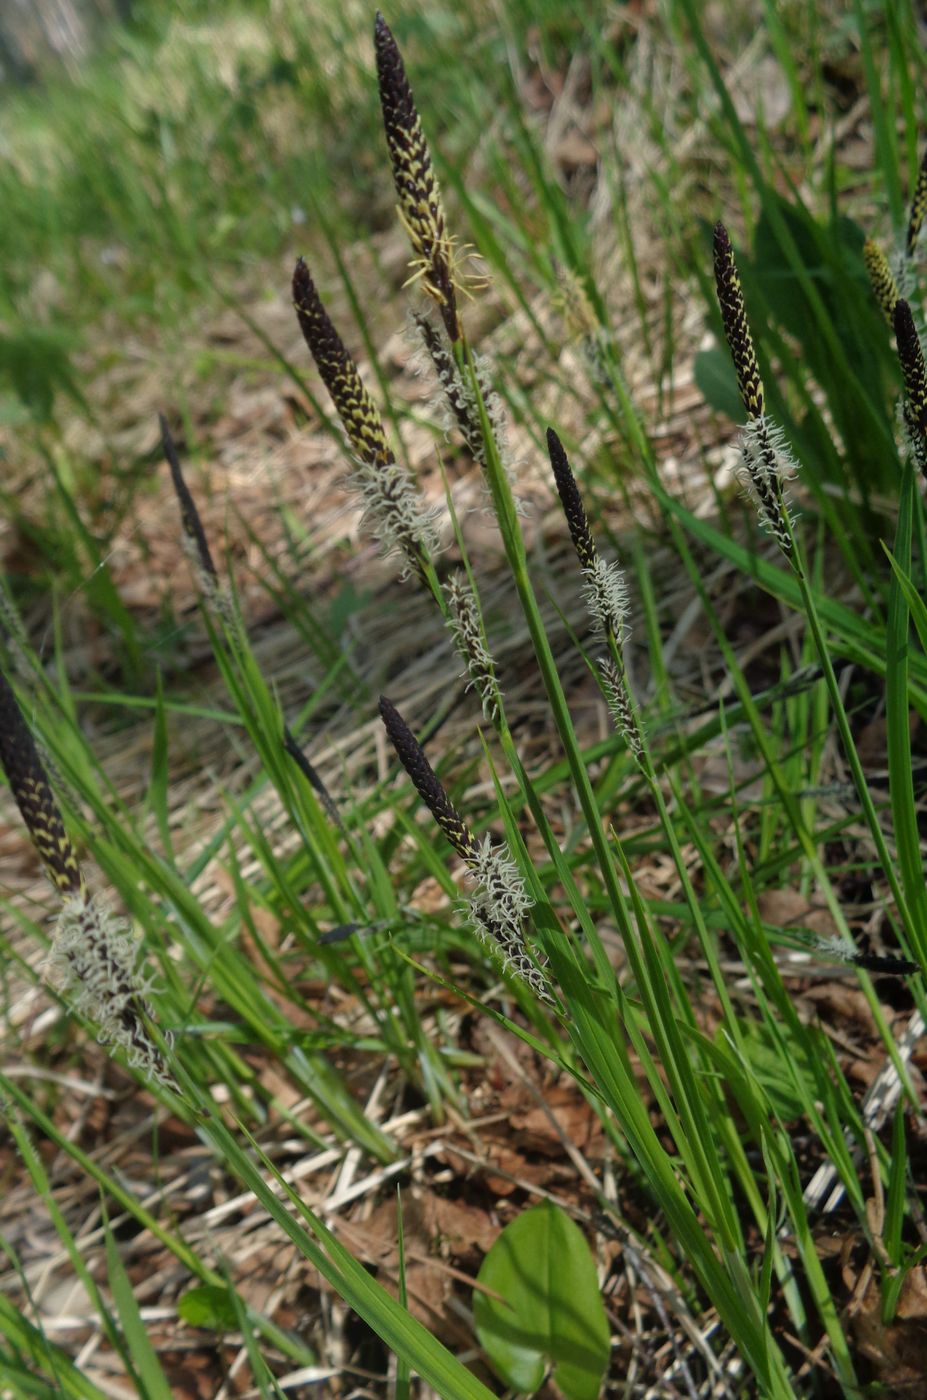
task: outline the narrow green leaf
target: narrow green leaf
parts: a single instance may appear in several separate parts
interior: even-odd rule
[[[116,1243],[106,1218],[104,1225],[108,1273],[111,1289],[136,1375],[137,1382],[144,1400],[171,1400],[172,1392],[149,1337]]]

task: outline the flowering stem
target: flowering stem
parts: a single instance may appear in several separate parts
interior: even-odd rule
[[[804,609],[830,698],[845,757],[849,765],[860,802],[882,867],[897,907],[900,920],[917,947],[922,959],[927,959],[927,928],[922,917],[915,919],[902,890],[871,794],[869,783],[862,766],[850,727],[831,657],[812,591],[804,572],[796,570]]]

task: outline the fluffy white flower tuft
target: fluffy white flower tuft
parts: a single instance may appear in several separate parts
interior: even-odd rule
[[[517,866],[504,845],[493,845],[491,838],[486,836],[469,866],[468,878],[476,888],[469,900],[469,917],[481,941],[495,946],[504,967],[526,982],[538,997],[548,1002],[552,1000],[543,972],[529,954],[524,941],[523,920],[534,902],[528,894]]]
[[[348,480],[348,487],[360,497],[363,507],[361,522],[376,538],[384,559],[397,554],[404,558],[408,570],[417,571],[420,558],[433,558],[442,551],[436,525],[440,510],[426,506],[413,478],[403,465],[393,462],[384,465],[359,462]]]
[[[625,740],[630,751],[636,760],[640,760],[643,752],[643,736],[639,718],[636,712],[630,695],[626,676],[616,665],[612,657],[606,656],[599,659],[599,666],[609,710],[617,730]]]
[[[148,999],[153,991],[152,982],[139,972],[139,945],[127,920],[113,916],[102,898],[89,896],[83,889],[65,899],[56,920],[56,928],[48,960],[50,972],[75,1011],[96,1025],[99,1043],[123,1049],[131,1066],[142,1070],[147,1077],[177,1091],[176,1084],[144,1022],[154,1016]]]
[[[493,659],[486,645],[475,598],[466,574],[459,570],[447,580],[445,586],[450,612],[450,625],[458,652],[466,665],[467,689],[475,688],[480,698],[484,716],[491,721],[498,715],[501,693],[496,676]]]
[[[764,415],[751,419],[742,431],[741,444],[743,461],[737,476],[742,488],[756,508],[761,527],[773,535],[782,550],[787,553],[792,549],[791,534],[795,520],[785,486],[798,475],[798,464],[781,428]]]
[[[603,640],[612,634],[620,651],[624,644],[627,633],[627,618],[629,610],[629,594],[623,571],[614,561],[606,561],[597,553],[591,563],[583,567],[582,572],[584,581],[583,592],[588,609]]]

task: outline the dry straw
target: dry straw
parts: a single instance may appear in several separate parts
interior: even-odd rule
[[[147,1024],[155,1018],[149,1000],[152,984],[139,974],[139,946],[127,922],[113,917],[100,897],[88,894],[76,855],[30,731],[6,677],[0,671],[0,761],[32,841],[61,900],[48,962],[50,969],[75,1011],[95,1024],[99,1041],[124,1050],[130,1065],[141,1070],[148,1079],[179,1091]]]

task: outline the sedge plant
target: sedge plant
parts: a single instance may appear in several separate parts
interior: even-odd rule
[[[894,329],[905,391],[903,425],[909,444],[882,616],[870,629],[822,588],[819,562],[793,504],[804,483],[770,403],[777,394],[755,348],[733,247],[724,224],[714,230],[714,281],[743,411],[742,482],[768,547],[748,547],[695,516],[661,482],[655,450],[630,397],[604,310],[561,202],[553,200],[562,285],[583,319],[587,366],[603,416],[660,508],[729,675],[732,695],[710,726],[727,762],[728,789],[715,804],[699,784],[699,738],[665,723],[668,704],[649,705],[630,664],[631,579],[644,602],[647,635],[659,640],[659,608],[639,549],[632,570],[601,543],[580,487],[584,449],[568,453],[557,424],[545,424],[547,454],[576,559],[587,618],[582,652],[612,724],[604,781],[580,729],[547,626],[515,471],[507,458],[498,371],[476,354],[467,333],[467,299],[481,288],[464,273],[466,247],[454,236],[401,52],[385,19],[376,16],[374,49],[384,130],[402,227],[410,243],[414,326],[444,405],[445,425],[480,470],[559,751],[549,773],[536,774],[522,755],[511,682],[498,662],[483,600],[484,568],[449,489],[446,512],[425,500],[302,258],[291,283],[298,323],[345,432],[362,525],[445,622],[491,782],[474,805],[458,794],[438,737],[424,738],[406,705],[381,696],[378,715],[400,767],[368,800],[330,791],[291,730],[273,684],[260,671],[231,587],[222,583],[166,424],[163,439],[203,605],[203,616],[235,722],[261,772],[246,794],[228,794],[227,842],[236,913],[213,928],[169,849],[157,856],[99,793],[87,799],[106,834],[85,829],[88,845],[134,913],[147,901],[172,914],[190,965],[229,1006],[236,1026],[201,1025],[176,973],[166,966],[165,1006],[205,1045],[161,1042],[173,1083],[210,1143],[288,1237],[393,1349],[445,1396],[481,1395],[485,1388],[381,1290],[300,1196],[257,1139],[264,1100],[234,1050],[236,1029],[270,1051],[335,1134],[389,1168],[399,1149],[364,1113],[331,1063],[287,1023],[288,967],[258,929],[250,901],[290,918],[297,946],[362,1006],[367,1044],[425,1090],[435,1117],[458,1090],[447,1063],[416,1022],[418,970],[500,1024],[574,1082],[600,1120],[609,1149],[646,1201],[650,1229],[634,1245],[653,1256],[697,1312],[717,1317],[735,1355],[730,1374],[746,1389],[785,1400],[805,1385],[804,1358],[822,1357],[844,1395],[856,1395],[862,1380],[836,1276],[819,1254],[816,1209],[795,1132],[833,1179],[861,1236],[875,1245],[868,1203],[870,1171],[889,1200],[882,1265],[886,1319],[916,1253],[906,1249],[909,1197],[900,1117],[886,1146],[824,1036],[797,1013],[781,949],[790,945],[857,976],[902,1094],[915,1091],[870,974],[925,968],[927,936],[907,718],[910,703],[924,704],[927,668],[907,653],[922,525],[914,468],[923,471],[927,377],[903,266],[868,246],[865,254],[881,315]],[[903,956],[859,949],[825,847],[845,838],[857,815],[824,819],[792,732],[810,735],[817,754],[834,727]],[[802,624],[801,674],[788,658],[766,693],[751,689],[694,551],[709,549],[793,611]],[[36,748],[7,685],[0,759],[63,905],[84,899],[81,875]],[[872,793],[834,661],[840,654],[887,678],[892,832]],[[498,980],[501,992],[487,1003],[428,947],[428,931],[412,946],[414,914],[393,885],[414,887],[426,871],[453,902],[442,933],[467,949],[467,967]],[[831,912],[833,938],[770,927],[759,894],[794,868]],[[652,897],[635,869],[642,844],[624,827],[617,796],[641,803],[674,877],[672,903]],[[127,1015],[150,1019],[146,985],[121,963],[125,994],[114,1022],[70,994],[113,1044]],[[235,1080],[234,1118],[218,1113],[202,1091],[207,1067]],[[750,740],[763,812],[734,761],[735,729]],[[911,259],[927,199],[919,176],[904,241]],[[555,828],[547,795],[553,787],[573,815],[569,841]],[[264,988],[235,941],[244,927],[261,954]],[[618,1201],[603,1190],[599,1204],[614,1230],[629,1232]],[[791,258],[799,255],[781,208],[779,230]],[[540,160],[533,162],[535,188],[550,187]],[[24,1116],[30,1100],[3,1084]],[[391,937],[372,944],[364,934],[386,927]],[[61,745],[65,779],[77,776]],[[55,1134],[33,1107],[32,1124]],[[683,957],[690,934],[698,963]],[[95,946],[84,922],[81,949]],[[372,825],[389,815],[385,839]],[[279,1344],[263,1323],[254,1334]]]

